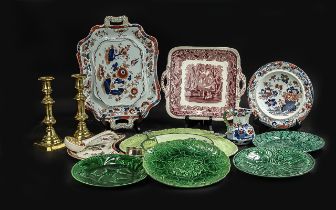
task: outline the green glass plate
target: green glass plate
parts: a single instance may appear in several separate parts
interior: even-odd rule
[[[175,140],[189,139],[192,138],[196,139],[201,140],[208,143],[213,144],[221,150],[228,156],[232,156],[238,151],[238,147],[233,143],[227,139],[213,133],[213,132],[205,130],[188,128],[173,128],[171,129],[167,129],[155,131],[150,132],[146,134],[137,134],[131,137],[124,140],[120,143],[119,147],[121,151],[126,152],[126,147],[141,147],[146,150],[151,148],[158,143]]]
[[[115,154],[107,154],[109,155],[96,156],[85,159],[80,161],[74,165],[71,171],[73,177],[80,182],[90,185],[104,187],[113,187],[127,185],[135,183],[140,181],[144,179],[147,175],[142,165],[142,158],[138,157],[125,155]]]
[[[315,161],[312,156],[307,153],[292,148],[284,147],[280,148],[272,147],[255,147],[242,150],[235,155],[233,159],[233,163],[236,168],[246,173],[258,176],[267,177],[281,178],[286,177],[290,177],[302,175],[308,172],[313,169]]]
[[[276,147],[281,146],[292,147],[299,150],[306,152],[310,152],[315,151],[321,149],[325,145],[325,141],[320,137],[309,133],[294,131],[275,131],[271,132],[267,132],[262,134],[257,135],[255,139],[253,140],[253,144],[256,146],[271,146]]]
[[[201,141],[196,141],[188,139],[183,140],[178,140],[161,143],[156,145],[145,153],[143,166],[150,177],[162,183],[172,186],[186,188],[192,188],[210,185],[223,179],[230,171],[230,160],[218,147]]]

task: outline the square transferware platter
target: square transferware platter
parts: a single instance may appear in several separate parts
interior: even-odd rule
[[[130,24],[126,16],[117,17],[107,16],[103,25],[97,25],[92,28],[88,36],[79,42],[77,48],[77,57],[81,72],[88,75],[84,82],[84,93],[86,97],[86,108],[92,111],[96,119],[109,122],[112,129],[127,128],[132,128],[135,120],[139,118],[143,118],[147,116],[150,109],[160,101],[160,89],[159,82],[157,78],[157,67],[158,47],[157,40],[153,37],[146,34],[141,26],[137,24]]]
[[[161,86],[165,94],[166,100],[166,110],[171,117],[179,119],[183,119],[188,115],[189,119],[200,120],[205,120],[211,118],[217,121],[222,121],[224,110],[231,108],[239,107],[240,97],[244,94],[246,87],[246,79],[242,72],[240,64],[240,57],[238,53],[235,49],[226,47],[188,47],[182,46],[173,48],[169,51],[167,69],[163,73],[161,79]]]

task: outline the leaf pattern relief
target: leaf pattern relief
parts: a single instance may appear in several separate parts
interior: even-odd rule
[[[112,187],[125,185],[134,183],[140,181],[146,177],[146,173],[142,165],[142,158],[133,156],[114,154],[110,154],[108,155],[96,156],[80,161],[73,166],[72,171],[72,176],[77,180],[83,183],[90,185],[106,187]]]
[[[285,147],[290,147],[306,152],[310,152],[318,150],[324,147],[325,143],[324,139],[316,135],[310,133],[295,131],[273,131],[257,135],[255,139],[253,140],[253,144],[256,146],[262,146]]]
[[[289,177],[302,175],[306,173],[313,169],[315,161],[310,155],[304,152],[294,149],[286,147],[282,147],[278,148],[274,147],[254,147],[239,151],[234,157],[233,162],[236,168],[246,173],[258,176],[279,178],[284,177]]]
[[[181,140],[183,135],[195,135],[199,136],[203,138],[207,138],[209,142],[214,142],[212,143],[216,146],[228,156],[231,156],[235,154],[238,150],[237,146],[233,143],[225,138],[222,137],[217,135],[212,132],[206,130],[189,128],[173,128],[169,129],[166,129],[154,131],[152,131],[146,134],[137,134],[126,139],[121,142],[119,146],[122,151],[126,152],[126,147],[141,147],[142,143],[148,139],[148,134],[152,137],[161,136],[171,134],[181,134]],[[146,149],[152,148],[150,147],[146,147]],[[152,146],[156,145],[157,144],[152,144]],[[175,139],[170,139],[173,140],[177,140]],[[160,143],[162,142],[157,142]]]
[[[183,140],[177,140],[161,143],[156,145],[145,154],[144,159],[144,168],[149,175],[156,180],[165,184],[177,187],[185,187],[185,188],[206,186],[217,182],[223,179],[228,173],[230,169],[230,160],[225,154],[215,146],[201,141],[195,141],[191,139],[187,139]]]

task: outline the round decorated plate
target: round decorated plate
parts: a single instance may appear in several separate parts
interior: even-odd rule
[[[155,131],[150,132],[142,134],[137,134],[133,136],[122,141],[119,145],[121,151],[125,152],[127,147],[141,147],[146,150],[152,147],[158,143],[175,140],[189,139],[191,138],[203,141],[212,144],[216,146],[221,150],[228,156],[230,156],[234,154],[238,151],[238,147],[233,143],[225,138],[221,137],[222,136],[217,135],[210,131],[198,129],[184,128],[174,128],[170,129],[167,129]]]
[[[308,172],[313,169],[315,161],[312,156],[307,153],[292,148],[284,147],[280,148],[272,147],[254,147],[239,151],[233,158],[233,163],[237,169],[249,174],[258,176],[267,177],[280,178],[298,176],[302,175]]]
[[[310,80],[304,71],[295,65],[287,62],[279,61],[266,64],[257,70],[250,80],[248,88],[248,100],[250,108],[253,110],[254,115],[258,117],[261,122],[271,127],[279,129],[285,129],[301,123],[306,117],[310,111],[313,103],[313,87]]]
[[[176,140],[158,144],[146,152],[144,156],[144,161],[143,165],[149,176],[158,181],[167,185],[185,188],[191,188],[207,186],[220,181],[230,172],[230,160],[225,154],[215,146],[201,141],[187,140]]]
[[[144,179],[147,175],[142,165],[142,158],[138,157],[125,155],[115,154],[110,154],[108,155],[96,156],[85,159],[80,161],[74,165],[71,171],[72,175],[76,180],[85,184],[96,186],[105,187],[113,187],[127,185],[135,183],[140,181]]]
[[[296,131],[275,131],[271,132],[267,132],[262,134],[257,135],[255,139],[253,140],[253,144],[256,146],[272,146],[276,147],[281,146],[292,147],[299,150],[306,152],[310,152],[315,151],[321,149],[325,145],[325,141],[321,137],[308,133]]]

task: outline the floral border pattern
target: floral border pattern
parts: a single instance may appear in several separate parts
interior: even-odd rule
[[[140,117],[145,118],[151,108],[159,103],[160,99],[160,87],[157,75],[157,61],[159,52],[157,40],[153,37],[146,34],[141,26],[137,24],[128,24],[126,25],[113,25],[109,26],[101,25],[97,25],[91,28],[89,35],[85,38],[79,41],[77,48],[77,58],[80,68],[80,72],[87,75],[87,77],[84,82],[84,93],[87,98],[85,104],[87,109],[89,109],[94,115],[97,120],[110,122],[110,123],[120,119],[130,120],[130,123],[139,118]],[[95,72],[98,68],[92,65],[91,60],[91,52],[95,49],[92,49],[96,42],[108,36],[107,30],[109,30],[112,29],[119,38],[125,38],[124,32],[133,33],[132,37],[127,39],[135,39],[142,44],[146,51],[145,51],[143,56],[144,60],[143,65],[143,78],[148,78],[154,82],[145,88],[145,92],[156,94],[148,94],[146,98],[141,98],[134,104],[130,106],[118,106],[110,107],[103,103],[98,99],[92,97],[92,92],[95,87],[93,79]],[[121,124],[120,127],[130,128],[130,126],[126,124]]]
[[[271,127],[278,129],[284,129],[295,126],[298,122],[299,125],[306,117],[312,108],[314,95],[312,83],[304,71],[295,65],[287,62],[281,61],[275,61],[267,64],[259,68],[250,79],[248,87],[248,102],[250,107],[253,111],[253,114],[258,117],[261,122]],[[294,114],[287,117],[283,119],[276,119],[266,115],[264,110],[258,105],[257,100],[257,86],[261,85],[262,79],[266,74],[277,69],[281,69],[284,73],[288,72],[293,74],[301,81],[303,85],[303,89],[302,104],[301,109]]]

